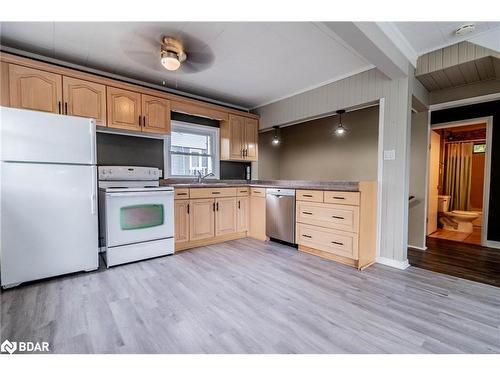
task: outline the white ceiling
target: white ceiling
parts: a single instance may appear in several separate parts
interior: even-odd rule
[[[35,23],[24,22],[20,23],[1,23],[0,35],[2,44],[89,67],[157,84],[165,82],[166,86],[190,93],[204,96],[249,108],[253,108],[307,89],[348,76],[373,67],[370,63],[321,30],[316,24],[308,22],[242,23],[195,22],[173,23],[82,23]],[[162,35],[185,36],[193,37],[203,42],[212,52],[214,59],[212,64],[204,70],[196,73],[170,72],[164,69],[159,62],[159,42]]]
[[[461,37],[455,35],[455,30],[462,25],[469,22],[396,22],[394,23],[415,51],[419,55],[466,40],[500,52],[500,22],[475,22],[476,27],[473,32]]]

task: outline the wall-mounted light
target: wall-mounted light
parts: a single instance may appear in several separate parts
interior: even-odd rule
[[[339,114],[339,122],[335,130],[335,135],[338,136],[343,136],[347,133],[347,129],[343,126],[342,121],[342,114],[345,113],[345,110],[337,110],[336,113]]]
[[[276,146],[280,144],[279,130],[279,126],[273,126],[274,131],[274,135],[272,140],[272,144]]]

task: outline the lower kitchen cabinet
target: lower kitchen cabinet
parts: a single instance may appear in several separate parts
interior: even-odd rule
[[[249,197],[243,197],[241,196],[237,198],[237,231],[239,232],[248,231],[249,225],[249,214],[250,212]]]
[[[189,200],[175,200],[174,208],[175,228],[175,244],[189,242],[189,229],[190,225],[189,221],[190,205]]]
[[[219,198],[215,199],[216,210],[215,213],[215,235],[219,236],[236,232],[237,214],[236,205],[236,197],[227,197],[225,198]]]
[[[215,208],[215,199],[196,199],[189,202],[190,207],[189,220],[189,240],[194,241],[207,239],[215,236],[215,222],[214,218]]]
[[[250,197],[250,211],[249,232],[249,236],[263,241],[267,240],[266,231],[266,193],[265,188],[251,188]]]

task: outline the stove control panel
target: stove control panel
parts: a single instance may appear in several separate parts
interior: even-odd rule
[[[99,180],[109,180],[132,181],[142,180],[143,181],[150,181],[148,180],[157,181],[161,176],[161,171],[157,168],[146,167],[124,166],[98,166],[98,176]]]

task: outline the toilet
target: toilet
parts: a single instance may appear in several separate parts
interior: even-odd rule
[[[443,229],[448,230],[466,233],[473,233],[473,222],[479,218],[481,214],[480,212],[466,211],[455,210],[450,212],[449,209],[450,201],[451,197],[446,195],[438,195],[438,202],[439,222],[443,225]]]

